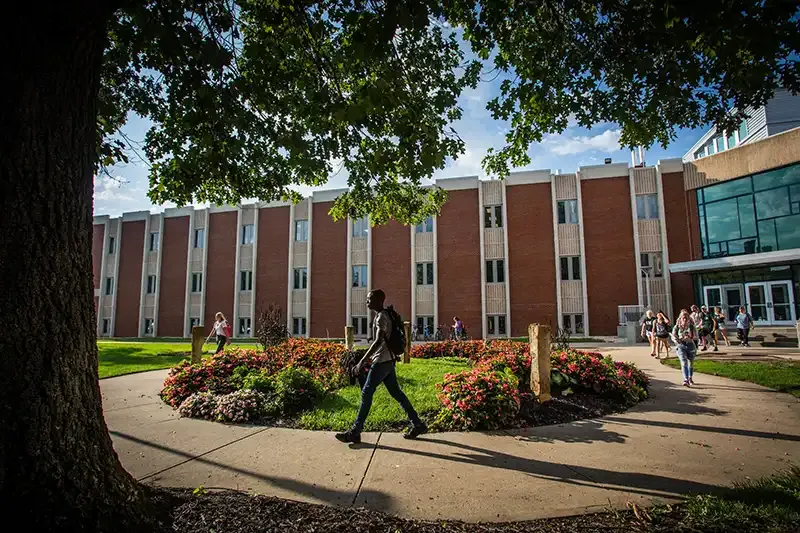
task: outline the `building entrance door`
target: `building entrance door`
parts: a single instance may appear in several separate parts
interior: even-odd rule
[[[719,307],[725,315],[728,323],[733,323],[740,307],[743,303],[743,287],[739,284],[724,285],[708,286],[704,288],[705,298],[705,304],[711,311],[715,307]]]
[[[747,303],[748,309],[756,324],[763,325],[795,325],[795,318],[794,299],[791,281],[782,281],[751,283],[746,284]]]

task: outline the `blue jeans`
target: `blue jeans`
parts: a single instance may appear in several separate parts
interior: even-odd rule
[[[682,373],[683,373],[684,380],[688,380],[692,378],[693,374],[693,363],[696,353],[696,349],[694,344],[689,345],[680,343],[676,347],[676,351],[681,364]]]
[[[355,433],[361,433],[372,405],[374,393],[380,384],[384,383],[390,394],[401,405],[412,425],[420,425],[421,421],[407,397],[400,388],[397,378],[394,361],[373,364],[368,373],[362,387],[360,408],[352,430]]]

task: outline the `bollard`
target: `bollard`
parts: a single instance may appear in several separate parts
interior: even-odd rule
[[[348,351],[352,351],[354,347],[354,328],[351,324],[345,327],[345,339],[346,347]]]
[[[196,364],[201,362],[204,342],[206,338],[205,332],[203,326],[194,326],[192,329],[192,364]]]
[[[529,338],[531,358],[531,379],[530,384],[532,392],[536,395],[537,400],[540,404],[551,400],[550,387],[550,379],[551,361],[550,357],[551,329],[549,325],[531,324],[529,327]]]
[[[411,335],[411,325],[409,321],[405,321],[404,325],[406,340],[403,357],[403,362],[407,364],[410,363]]]

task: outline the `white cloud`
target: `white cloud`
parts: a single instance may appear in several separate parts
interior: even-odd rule
[[[552,153],[559,155],[572,155],[589,151],[614,152],[620,150],[619,140],[621,133],[619,129],[610,129],[600,134],[592,136],[576,136],[572,137],[554,136],[548,137],[544,142]]]
[[[108,176],[99,176],[95,178],[94,189],[94,197],[96,201],[127,201],[135,199],[129,194],[131,190],[126,188],[127,182],[124,178],[116,176],[112,178]]]

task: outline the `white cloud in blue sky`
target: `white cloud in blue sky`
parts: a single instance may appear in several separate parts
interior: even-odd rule
[[[530,165],[517,170],[544,169],[559,170],[563,173],[576,172],[580,166],[600,164],[609,156],[615,162],[631,162],[630,151],[621,149],[618,143],[620,132],[617,124],[603,124],[590,129],[579,127],[575,121],[570,121],[566,130],[560,134],[547,136],[540,142],[529,147]],[[492,79],[480,83],[477,88],[465,91],[461,98],[463,117],[453,126],[465,142],[466,150],[457,160],[449,161],[446,168],[435,173],[434,178],[440,178],[475,175],[486,178],[480,162],[490,147],[497,149],[504,147],[507,124],[494,120],[486,109],[486,103],[497,95],[503,78],[486,73]],[[147,165],[133,157],[131,163],[114,167],[110,173],[119,180],[98,176],[95,182],[95,213],[117,216],[124,212],[143,210],[161,211],[166,206],[153,206],[147,197],[148,179]],[[646,164],[654,164],[660,159],[681,157],[701,135],[701,130],[682,130],[675,141],[665,150],[656,145],[646,153]],[[132,115],[124,130],[127,136],[134,140],[142,140],[149,126],[149,122]],[[331,176],[327,184],[319,189],[332,189],[347,187],[347,174],[344,169]],[[313,190],[307,187],[298,187],[299,192],[307,195]],[[334,165],[334,172],[340,166]]]

